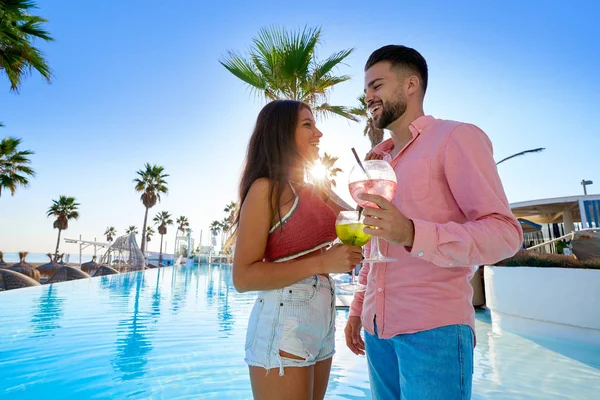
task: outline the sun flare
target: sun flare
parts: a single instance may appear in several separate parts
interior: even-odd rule
[[[311,167],[309,170],[310,177],[316,181],[323,181],[327,176],[327,169],[320,161],[316,161]]]

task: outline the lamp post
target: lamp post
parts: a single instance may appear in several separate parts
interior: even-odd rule
[[[589,185],[593,184],[593,181],[589,180],[582,180],[581,183],[582,187],[583,185],[584,195],[587,195],[587,190],[586,186]]]

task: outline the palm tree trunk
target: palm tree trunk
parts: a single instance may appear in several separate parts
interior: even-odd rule
[[[55,257],[58,258],[59,246],[60,243],[61,229],[59,229],[58,232],[57,245],[56,243]]]
[[[173,265],[176,259],[177,249],[177,239],[178,233],[180,229],[178,228],[176,232],[175,243],[174,248],[173,261]]]
[[[149,208],[147,207],[146,206],[145,213],[144,221],[143,225],[142,236],[141,251],[144,257],[145,257],[146,236],[146,230],[147,220]]]
[[[158,266],[160,267],[162,262],[162,258],[163,240],[163,236],[165,236],[161,234],[160,250],[159,255]]]

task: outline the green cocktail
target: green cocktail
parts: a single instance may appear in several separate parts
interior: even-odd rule
[[[362,215],[357,211],[341,211],[337,217],[336,222],[336,233],[339,240],[344,244],[362,247],[371,240],[371,235],[364,233],[364,215]],[[353,292],[363,291],[367,288],[365,286],[355,282],[355,269],[352,269],[352,283],[340,285],[341,289]]]
[[[365,226],[363,223],[357,222],[352,222],[348,223],[340,224],[336,225],[336,233],[341,242],[345,244],[350,245],[361,247],[365,245],[371,238],[371,236],[363,232]]]

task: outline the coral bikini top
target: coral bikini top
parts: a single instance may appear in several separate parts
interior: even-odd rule
[[[294,204],[290,210],[281,220],[270,229],[264,256],[264,261],[279,262],[293,259],[330,245],[337,237],[335,229],[336,214],[315,192],[308,187],[303,187],[297,191],[290,185],[295,196]]]

